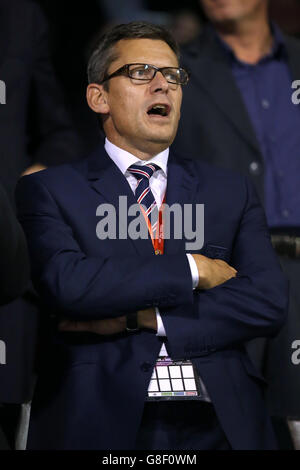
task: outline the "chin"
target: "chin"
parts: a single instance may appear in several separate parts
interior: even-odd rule
[[[157,137],[156,135],[155,139],[152,139],[152,141],[153,145],[162,146],[165,148],[169,147],[173,141],[175,139],[168,137]]]
[[[150,133],[148,133],[148,141],[150,141],[160,143],[167,143],[173,140],[174,136],[174,133],[168,132],[163,132],[162,133],[161,128],[157,130]]]

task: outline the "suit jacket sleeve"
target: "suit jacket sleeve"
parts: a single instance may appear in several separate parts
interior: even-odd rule
[[[25,290],[29,281],[29,261],[25,237],[10,205],[5,192],[0,185],[0,227],[1,231],[0,240],[0,304],[7,303],[22,294]]]
[[[54,165],[74,160],[78,156],[80,143],[73,128],[60,85],[57,79],[50,56],[48,40],[48,30],[46,20],[39,7],[34,4],[30,4],[32,29],[34,33],[32,40],[33,59],[28,111],[28,141],[29,151],[33,157],[33,163],[38,162],[48,166]]]
[[[168,352],[174,358],[199,356],[208,354],[213,351],[236,346],[254,338],[273,336],[278,333],[285,320],[288,305],[288,284],[282,273],[278,260],[272,247],[263,209],[260,204],[252,184],[244,177],[247,194],[247,201],[235,239],[231,263],[238,271],[238,276],[212,289],[194,291],[194,296],[192,304],[187,304],[170,309],[160,310],[168,339]]]

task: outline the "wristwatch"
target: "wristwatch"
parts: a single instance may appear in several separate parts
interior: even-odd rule
[[[138,321],[138,317],[137,319],[138,312],[133,312],[126,315],[126,330],[129,332],[134,332],[139,330]]]

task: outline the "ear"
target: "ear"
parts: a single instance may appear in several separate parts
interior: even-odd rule
[[[94,83],[90,83],[87,88],[86,95],[87,101],[89,106],[94,112],[102,114],[108,114],[109,112],[109,107],[107,97],[107,93],[104,89],[103,85],[98,84]]]

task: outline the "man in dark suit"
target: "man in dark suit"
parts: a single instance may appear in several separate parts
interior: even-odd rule
[[[6,304],[22,294],[28,286],[29,280],[29,261],[26,242],[23,231],[16,219],[13,209],[10,204],[7,196],[1,185],[0,186],[0,272],[0,305]],[[7,343],[7,331],[2,328],[0,332],[0,368],[5,368],[7,364],[6,357]],[[5,449],[9,447],[0,425],[0,449]]]
[[[18,214],[28,240],[34,284],[49,312],[44,331],[43,349],[39,355],[39,377],[33,400],[27,449],[274,449],[276,445],[263,400],[263,380],[247,356],[243,343],[257,336],[271,336],[277,333],[284,321],[287,296],[287,287],[271,245],[262,210],[247,179],[223,170],[216,170],[169,151],[178,126],[183,86],[188,82],[188,74],[178,66],[178,48],[165,28],[138,22],[114,27],[100,40],[89,61],[88,105],[101,116],[106,139],[104,148],[98,148],[84,161],[51,169],[22,178],[17,189]],[[178,236],[183,220],[176,218],[165,241],[161,233],[167,234],[167,224],[158,209],[164,200],[170,208],[176,203],[184,214],[184,235]],[[191,229],[204,229],[204,245],[189,245]],[[204,220],[196,219],[200,203],[205,205]],[[132,210],[139,202],[143,207],[135,218]],[[129,209],[127,214],[118,206],[125,201]]]
[[[300,108],[292,102],[292,95],[298,92],[291,83],[300,77],[300,45],[298,40],[284,36],[275,24],[268,22],[268,0],[228,0],[224,2],[202,0],[202,6],[210,21],[201,36],[187,47],[183,54],[183,63],[191,72],[191,80],[183,101],[182,117],[175,143],[177,151],[185,151],[194,158],[208,161],[216,165],[237,170],[246,175],[250,176],[265,207],[268,224],[272,233],[272,240],[279,255],[282,266],[290,282],[290,306],[288,320],[285,327],[275,339],[269,342],[261,341],[248,346],[259,364],[269,383],[267,394],[270,411],[278,423],[289,418],[289,425],[293,429],[300,417],[300,381],[299,366],[292,361],[293,343],[300,338],[300,298],[299,294],[300,260],[300,193],[299,188],[300,160],[299,156],[300,140]]]

